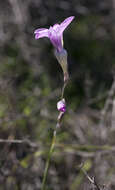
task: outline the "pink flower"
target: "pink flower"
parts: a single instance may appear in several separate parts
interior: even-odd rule
[[[57,50],[58,52],[62,51],[63,47],[63,33],[64,31],[67,27],[72,21],[74,18],[74,16],[72,16],[67,18],[60,24],[55,24],[48,29],[44,28],[41,28],[34,31],[35,37],[35,39],[43,38],[44,37],[48,37],[53,45]]]

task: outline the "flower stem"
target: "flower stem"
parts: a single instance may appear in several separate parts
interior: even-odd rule
[[[51,145],[48,156],[46,163],[45,169],[43,177],[42,186],[41,190],[45,190],[46,179],[47,177],[49,165],[52,154],[52,152],[53,152],[56,140],[57,126],[55,130],[56,131],[54,131]]]
[[[60,112],[58,116],[57,121],[56,127],[54,131],[52,141],[49,152],[45,167],[44,173],[43,177],[42,186],[41,190],[45,190],[46,180],[48,172],[50,162],[53,150],[54,150],[54,148],[56,140],[57,129],[60,127],[60,123],[62,118],[64,114],[63,112]],[[68,83],[64,81],[64,84],[62,89],[61,98],[62,99],[64,95],[64,91],[67,84]]]
[[[64,82],[64,84],[62,88],[61,97],[61,99],[63,99],[64,93],[65,88],[67,84],[67,82]]]

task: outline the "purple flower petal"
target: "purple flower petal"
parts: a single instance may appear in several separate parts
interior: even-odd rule
[[[58,51],[61,51],[63,47],[62,42],[62,35],[59,35],[59,32],[55,31],[58,30],[59,26],[57,23],[55,26],[54,24],[54,26],[49,28],[49,36],[50,40],[54,46]]]
[[[36,29],[34,32],[34,34],[38,33],[42,31],[47,30],[46,28],[38,28],[40,29]]]
[[[60,25],[60,32],[62,33],[66,28],[72,21],[74,18],[74,16],[73,16],[66,18]]]
[[[53,27],[52,27],[55,32],[58,33],[60,29],[60,25],[58,24],[54,24]]]
[[[35,39],[37,39],[45,37],[49,37],[48,33],[49,31],[50,30],[43,28],[39,28],[41,29],[38,29],[34,31],[35,37]]]

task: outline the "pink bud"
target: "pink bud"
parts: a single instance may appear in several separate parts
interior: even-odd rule
[[[57,104],[57,108],[59,112],[60,111],[64,113],[66,110],[66,106],[65,99],[60,100]]]

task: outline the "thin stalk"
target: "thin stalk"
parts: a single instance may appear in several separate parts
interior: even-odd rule
[[[60,123],[62,118],[64,114],[63,112],[60,112],[58,116],[57,121],[56,127],[54,131],[52,141],[49,152],[45,167],[44,173],[43,176],[42,186],[41,190],[45,190],[46,181],[48,173],[49,166],[51,158],[54,148],[56,140],[57,129],[60,127]],[[61,98],[63,98],[64,92],[67,82],[64,82],[63,88],[62,89]]]
[[[57,127],[53,134],[52,142],[50,148],[47,161],[46,160],[46,164],[43,177],[42,186],[41,190],[45,190],[46,179],[47,177],[49,167],[50,159],[51,161],[52,152],[53,152],[56,140]]]
[[[61,95],[61,99],[63,99],[65,87],[66,87],[68,81],[64,81],[64,86],[63,84]]]

